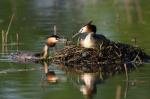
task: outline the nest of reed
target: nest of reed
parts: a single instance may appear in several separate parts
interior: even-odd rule
[[[124,64],[131,64],[127,67],[134,67],[136,66],[132,63],[140,64],[145,61],[146,58],[147,60],[148,55],[141,50],[140,48],[125,44],[111,42],[106,46],[102,46],[102,47],[98,49],[94,49],[90,48],[91,49],[84,48],[74,45],[66,46],[62,49],[55,52],[53,57],[52,60],[53,63],[62,65],[66,68],[64,69],[71,69],[76,71],[85,72],[94,72],[101,71],[101,70],[109,72],[109,71],[113,72],[112,71],[116,72],[124,70]],[[132,66],[130,65],[132,64]]]

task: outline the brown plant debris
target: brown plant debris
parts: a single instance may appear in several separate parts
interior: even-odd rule
[[[77,46],[76,45],[66,46],[62,49],[57,51],[54,53],[54,57],[52,58],[52,62],[56,64],[63,64],[68,68],[73,68],[79,71],[82,70],[80,71],[92,72],[99,71],[99,70],[101,67],[103,71],[104,69],[104,68],[109,66],[109,69],[117,70],[120,69],[124,69],[123,64],[126,63],[124,64],[136,63],[140,64],[145,61],[145,59],[149,58],[149,56],[145,54],[142,50],[143,49],[137,48],[139,47],[134,47],[130,45],[119,43],[113,43],[113,42],[109,44],[106,46],[101,47],[103,48],[97,49],[88,49]]]

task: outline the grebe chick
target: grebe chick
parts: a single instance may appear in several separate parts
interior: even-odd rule
[[[98,48],[103,45],[107,45],[110,41],[103,35],[99,34],[96,34],[96,30],[97,30],[95,25],[91,24],[92,22],[91,20],[90,22],[82,27],[79,31],[79,32],[74,35],[73,38],[80,34],[86,34],[85,38],[81,38],[80,41],[80,43],[81,47],[88,48]]]

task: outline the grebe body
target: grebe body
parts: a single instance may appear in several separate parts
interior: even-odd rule
[[[49,36],[47,39],[42,52],[40,53],[26,52],[20,52],[12,53],[10,56],[11,59],[16,61],[25,63],[28,62],[35,62],[42,59],[47,59],[48,57],[48,52],[50,47],[54,47],[56,44],[57,43],[58,43],[60,39],[59,36],[55,35],[51,35],[53,36]]]
[[[91,22],[90,22],[84,26],[80,29],[78,33],[77,33],[72,37],[74,37],[80,34],[86,34],[85,38],[80,39],[80,43],[81,47],[88,48],[96,48],[102,46],[100,45],[105,45],[109,43],[110,42],[105,36],[100,34],[96,34],[96,26],[91,24]]]

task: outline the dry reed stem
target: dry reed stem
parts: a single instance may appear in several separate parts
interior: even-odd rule
[[[57,28],[55,24],[54,27],[54,35],[57,35]]]
[[[120,18],[119,7],[118,0],[114,0],[114,4],[116,13],[116,31],[119,32],[120,30]]]
[[[138,19],[140,23],[144,23],[143,19],[142,10],[140,5],[140,1],[138,0],[134,0],[134,1],[136,8]]]
[[[12,14],[8,27],[5,35],[5,41],[6,45],[8,41],[8,36],[12,22],[14,18],[15,14]]]
[[[124,66],[126,77],[126,81],[128,82],[129,81],[128,74],[127,65],[125,63]]]
[[[121,99],[121,87],[122,86],[118,85],[116,91],[116,99]]]
[[[130,24],[132,23],[132,19],[130,6],[130,0],[124,0],[125,2],[125,8],[127,17],[127,21],[129,25]]]
[[[126,77],[126,86],[124,94],[124,98],[128,97],[127,96],[128,89],[129,83],[129,79],[128,75],[127,66],[125,63],[124,65]]]
[[[19,34],[17,32],[16,36],[17,44],[17,52],[19,48]]]
[[[5,46],[4,48],[5,44],[5,34],[3,30],[2,31],[2,55],[4,52],[4,50]]]

